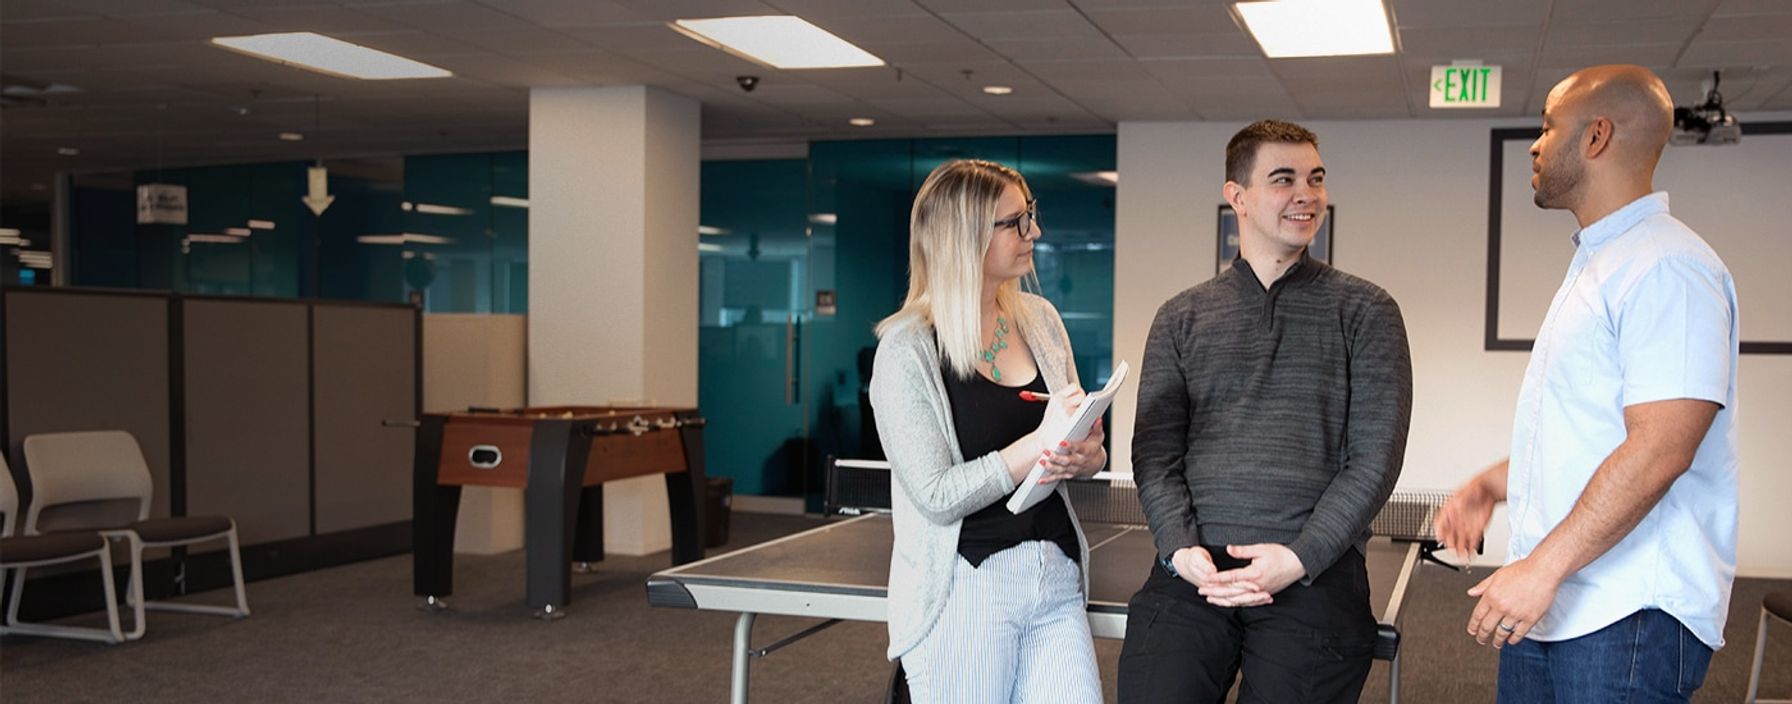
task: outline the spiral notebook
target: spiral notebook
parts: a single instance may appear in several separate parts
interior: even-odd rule
[[[1114,396],[1125,381],[1129,370],[1128,362],[1122,360],[1115,368],[1106,385],[1098,391],[1090,393],[1074,414],[1057,414],[1041,431],[1041,436],[1048,439],[1048,447],[1056,447],[1062,441],[1080,441],[1086,438],[1096,421],[1105,413]],[[1006,506],[1013,514],[1019,514],[1046,498],[1054,488],[1056,482],[1041,482],[1046,470],[1044,466],[1036,465],[1008,500]]]

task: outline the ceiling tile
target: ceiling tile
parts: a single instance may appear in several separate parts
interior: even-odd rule
[[[821,20],[862,17],[883,17],[901,15],[925,14],[926,10],[911,0],[765,0],[768,4],[785,13],[797,15],[817,24],[822,24]]]
[[[1576,69],[1596,65],[1622,63],[1634,64],[1650,67],[1664,67],[1672,65],[1681,51],[1682,44],[1585,47],[1546,49],[1539,53],[1539,66],[1558,68],[1568,67]]]
[[[931,15],[904,15],[868,17],[860,16],[812,19],[816,25],[862,47],[890,43],[903,43],[959,41],[968,39],[964,32],[939,18]]]
[[[988,45],[998,53],[1013,61],[1024,62],[1046,60],[1128,59],[1128,54],[1118,46],[1102,37],[1097,39],[1070,41],[1051,39],[1043,40],[1029,39],[1002,40],[998,39],[987,40]]]
[[[1792,64],[1792,40],[1781,39],[1776,41],[1712,42],[1695,41],[1686,48],[1677,65],[1696,67],[1712,67]]]
[[[1695,41],[1706,42],[1768,40],[1783,40],[1792,36],[1792,2],[1785,2],[1784,7],[1788,8],[1789,14],[1712,17],[1695,37]]]
[[[535,26],[522,18],[473,2],[439,2],[423,4],[365,4],[349,3],[349,7],[417,29],[446,31],[461,30],[484,30],[527,29]]]
[[[653,20],[662,21],[739,16],[784,15],[772,6],[758,0],[611,0],[616,4],[644,15]]]
[[[1509,27],[1445,28],[1413,28],[1400,30],[1400,49],[1403,56],[1443,57],[1458,59],[1481,59],[1493,52],[1508,53],[1523,50],[1528,56],[1539,45],[1539,33],[1536,27]]]
[[[436,32],[450,39],[467,45],[505,55],[516,55],[561,52],[590,49],[590,45],[579,39],[557,31],[543,28],[527,28],[523,29],[467,30],[445,30]]]
[[[1403,30],[1409,27],[1439,28],[1446,27],[1543,26],[1549,17],[1553,0],[1501,0],[1494,2],[1483,0],[1387,0],[1397,26]]]
[[[1082,14],[1071,10],[1047,11],[947,14],[942,17],[949,23],[980,39],[987,40],[1042,39],[1077,40],[1100,39],[1102,35]]]
[[[1703,18],[1677,17],[1627,20],[1593,23],[1573,22],[1551,23],[1544,45],[1545,49],[1554,49],[1599,46],[1626,46],[1638,44],[1683,44],[1700,28]]]
[[[1138,62],[1127,60],[1093,60],[1089,61],[1046,61],[1022,62],[1021,66],[1040,79],[1053,84],[1065,81],[1119,81],[1152,80],[1152,74],[1144,69]]]
[[[1608,21],[1624,18],[1630,19],[1689,16],[1701,18],[1709,16],[1719,4],[1719,0],[1554,0],[1551,22],[1569,22],[1584,21],[1593,22]]]
[[[607,0],[479,0],[481,4],[525,20],[538,26],[555,28],[637,22],[652,22],[656,21],[651,15]]]
[[[877,44],[869,44],[862,47],[892,65],[903,66],[918,63],[960,62],[982,62],[999,61],[1002,57],[986,46],[968,38],[963,38],[949,41]]]
[[[1223,56],[1262,56],[1262,51],[1255,41],[1240,31],[1230,34],[1211,34],[1193,35],[1171,34],[1125,35],[1113,37],[1131,56],[1142,59]]]
[[[1209,5],[1192,5],[1173,7],[1089,10],[1087,14],[1090,20],[1110,35],[1149,34],[1227,34],[1241,31],[1224,4]]]
[[[1722,0],[1714,12],[1715,16],[1781,14],[1792,13],[1792,6],[1783,0]]]
[[[336,35],[340,33],[396,31],[407,29],[404,25],[387,18],[353,9],[334,5],[309,5],[305,6],[283,6],[249,7],[233,10],[232,14],[260,22],[267,27],[269,32],[292,32],[305,31]]]

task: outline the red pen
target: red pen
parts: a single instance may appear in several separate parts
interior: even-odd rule
[[[1051,396],[1049,393],[1037,392],[1026,390],[1019,391],[1019,397],[1024,401],[1030,401],[1045,402],[1050,400]]]

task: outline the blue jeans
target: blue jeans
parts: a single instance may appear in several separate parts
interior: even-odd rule
[[[1502,704],[1638,704],[1662,702],[1688,702],[1692,693],[1702,685],[1713,651],[1672,616],[1657,609],[1642,609],[1594,633],[1565,641],[1541,642],[1527,639],[1502,649],[1498,677],[1498,701]]]

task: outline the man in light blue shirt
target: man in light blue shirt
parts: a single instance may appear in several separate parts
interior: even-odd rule
[[[1545,103],[1543,133],[1531,147],[1537,206],[1572,211],[1581,228],[1572,237],[1577,249],[1535,341],[1517,405],[1510,458],[1483,471],[1458,490],[1436,518],[1439,537],[1459,554],[1478,545],[1496,503],[1507,500],[1511,529],[1508,563],[1468,592],[1479,601],[1467,625],[1470,635],[1501,650],[1498,699],[1503,702],[1687,701],[1700,684],[1722,634],[1735,569],[1738,458],[1734,416],[1739,332],[1735,287],[1723,262],[1699,236],[1669,214],[1667,193],[1653,192],[1652,175],[1671,130],[1672,104],[1659,77],[1638,66],[1600,66],[1579,71],[1554,87]]]

